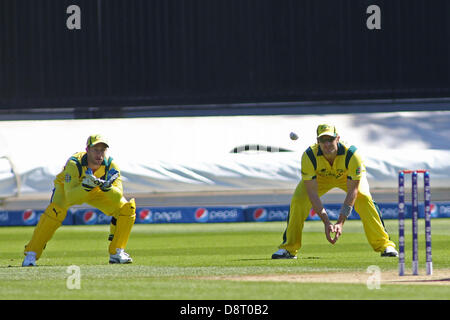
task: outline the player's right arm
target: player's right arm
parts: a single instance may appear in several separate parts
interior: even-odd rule
[[[302,154],[301,165],[301,171],[302,179],[306,188],[313,210],[322,218],[321,214],[324,209],[320,198],[318,195],[318,187],[317,180],[316,171],[315,167],[307,153],[306,152]]]
[[[321,219],[324,224],[325,230],[325,234],[328,241],[333,244],[336,242],[337,238],[332,238],[330,233],[334,233],[334,225],[330,221],[327,213],[322,203],[317,191],[318,189],[317,181],[315,178],[314,180],[304,181],[305,186],[313,209],[318,215]]]
[[[67,203],[74,204],[82,204],[85,200],[89,192],[82,186],[82,181],[84,177],[84,172],[80,178],[79,173],[77,166],[73,160],[69,160],[66,165],[64,171],[64,190],[65,196]]]
[[[333,244],[338,240],[331,238],[331,233],[335,232],[334,231],[334,225],[330,221],[325,209],[320,198],[318,194],[318,186],[316,172],[314,165],[309,157],[305,152],[302,157],[301,165],[302,163],[301,171],[302,177],[307,193],[313,209],[318,215],[321,219],[324,224],[325,230],[325,234],[328,241]]]

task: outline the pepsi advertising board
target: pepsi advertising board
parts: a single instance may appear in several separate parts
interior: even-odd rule
[[[136,224],[175,223],[213,223],[236,222],[257,222],[286,221],[289,214],[289,205],[265,205],[261,206],[208,207],[138,207],[136,211]],[[112,216],[108,216],[96,208],[69,209],[62,225],[90,225],[109,224]],[[0,210],[0,226],[32,226],[36,225],[44,210],[38,210],[29,209],[25,210],[4,211]],[[431,203],[430,208],[432,218],[450,218],[450,202],[441,202],[437,203]],[[378,204],[382,219],[398,219],[398,208],[397,203],[384,203]],[[331,220],[336,220],[339,215],[341,204],[324,204],[325,208]],[[320,220],[319,216],[311,209],[306,220]],[[406,218],[411,218],[411,204],[406,202],[405,207]],[[424,218],[424,208],[423,204],[419,204],[419,217]],[[354,209],[348,219],[360,219],[358,214]]]
[[[263,206],[247,207],[245,210],[245,215],[246,221],[260,222],[273,221],[286,221],[289,213],[289,205],[281,205],[279,206]]]
[[[450,217],[450,203],[445,203],[439,204],[435,203],[431,203],[430,208],[431,218],[441,218]],[[390,204],[384,204],[379,206],[383,219],[398,219],[398,206],[395,202]],[[405,218],[409,219],[412,218],[412,205],[409,203],[405,203]],[[419,218],[424,218],[425,214],[425,211],[423,203],[419,205]]]
[[[235,222],[242,222],[246,221],[244,215],[242,207],[144,207],[137,209],[136,223],[150,224],[151,223],[212,223]]]
[[[37,210],[28,209],[24,210],[4,211],[0,211],[0,226],[35,226],[38,222],[40,218],[44,211],[45,210]],[[68,212],[66,217],[62,224],[65,225],[73,225],[73,220],[72,213]]]
[[[196,208],[191,208],[191,211],[189,213],[192,218],[193,216],[193,222],[206,223],[236,222],[244,222],[245,220],[243,209],[242,207],[198,207]]]
[[[267,206],[255,206],[245,208],[245,213],[246,221],[260,222],[271,221],[286,221],[289,213],[290,207],[289,205],[271,205]],[[325,208],[331,220],[338,218],[340,210],[340,205],[326,204]],[[308,216],[306,220],[320,220],[320,217],[311,209]],[[357,218],[354,212],[348,219],[353,219]]]
[[[88,209],[79,209],[73,212],[74,220],[74,224],[77,225],[89,225],[106,224],[110,224],[112,217],[104,214],[104,213],[97,209],[90,208]]]
[[[283,205],[273,206],[267,205],[269,206],[252,206],[244,209],[246,221],[258,222],[273,221],[286,221],[289,213],[289,205]],[[450,202],[444,203],[430,203],[431,218],[443,218],[450,217]],[[378,204],[382,219],[398,219],[398,203],[384,203],[382,204]],[[324,206],[331,221],[332,220],[337,220],[339,216],[341,204],[325,204]],[[405,214],[406,218],[411,218],[412,212],[411,204],[405,203]],[[306,220],[320,220],[320,217],[311,209]],[[360,219],[358,214],[354,209],[347,219],[352,220]],[[424,205],[419,203],[419,218],[424,218]]]

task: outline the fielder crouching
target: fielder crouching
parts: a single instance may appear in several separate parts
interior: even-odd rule
[[[332,245],[336,242],[343,232],[344,223],[352,211],[354,206],[361,219],[367,239],[374,251],[379,252],[385,257],[397,257],[398,253],[395,248],[394,242],[390,240],[389,236],[384,227],[380,212],[370,193],[365,167],[362,159],[354,146],[349,146],[340,142],[340,138],[334,125],[321,124],[317,128],[317,143],[311,146],[303,153],[301,161],[301,173],[302,179],[296,188],[292,197],[289,214],[287,220],[287,227],[283,235],[283,241],[278,250],[272,255],[272,259],[296,259],[298,251],[302,245],[302,234],[304,223],[310,213],[311,207],[318,215],[324,224],[326,238]],[[333,188],[339,188],[347,193],[343,203],[338,220],[335,224],[331,223],[321,201],[320,197]]]
[[[90,135],[87,141],[86,151],[74,154],[67,162],[62,172],[57,175],[54,181],[54,188],[51,202],[42,215],[35,229],[31,241],[24,247],[25,258],[21,266],[35,266],[47,243],[65,219],[68,210],[71,206],[86,203],[113,217],[110,227],[109,263],[131,263],[132,259],[124,250],[128,241],[136,216],[136,207],[134,198],[128,201],[124,198],[122,183],[119,170],[112,158],[105,155],[109,145],[101,135]]]

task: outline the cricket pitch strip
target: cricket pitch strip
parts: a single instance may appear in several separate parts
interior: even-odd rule
[[[335,283],[358,284],[366,284],[372,274],[364,272],[327,272],[325,273],[317,272],[312,273],[292,274],[272,274],[250,275],[232,275],[216,276],[200,277],[201,279],[216,280],[242,281],[257,282],[289,282],[312,283]],[[380,285],[392,284],[425,285],[450,285],[450,270],[434,270],[432,275],[426,275],[424,270],[421,270],[421,274],[414,276],[408,272],[403,276],[399,276],[397,271],[382,271],[379,275]]]

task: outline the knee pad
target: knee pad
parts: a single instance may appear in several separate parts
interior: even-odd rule
[[[117,223],[117,219],[113,216],[110,223],[110,232],[108,236],[108,240],[111,241],[113,240],[116,229]]]
[[[110,254],[115,254],[117,248],[122,248],[123,250],[126,246],[133,226],[135,221],[136,216],[135,212],[136,210],[135,201],[136,200],[132,199],[124,205],[122,207],[119,211],[119,215],[117,218],[113,236],[110,244],[109,249]]]
[[[32,238],[29,243],[25,247],[25,252],[31,251],[36,253],[36,261],[40,257],[47,243],[52,237],[55,232],[61,225],[67,214],[67,210],[64,209],[53,203],[51,203],[44,212],[41,216],[37,225],[34,230]]]
[[[122,206],[119,211],[119,216],[135,216],[136,208],[135,199],[133,198]]]
[[[45,214],[51,218],[61,223],[65,220],[67,214],[67,210],[64,209],[54,203],[50,203],[50,204],[46,209],[43,214]]]

